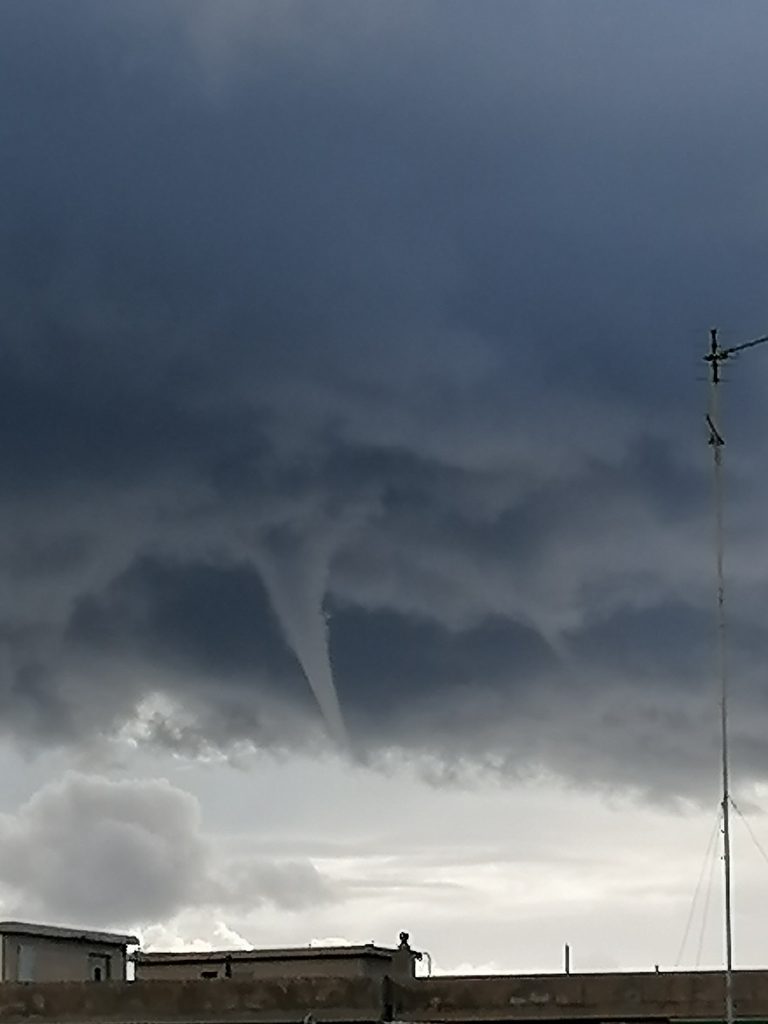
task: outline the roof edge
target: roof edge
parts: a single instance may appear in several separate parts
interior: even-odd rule
[[[0,921],[0,934],[15,934],[46,938],[92,942],[125,946],[136,946],[140,945],[139,939],[133,935],[127,934],[39,924],[15,921]]]
[[[135,962],[148,964],[175,963],[202,963],[229,959],[242,961],[255,960],[279,960],[366,957],[385,959],[391,959],[398,950],[372,945],[361,946],[316,946],[262,949],[241,949],[198,951],[139,951],[134,956]]]

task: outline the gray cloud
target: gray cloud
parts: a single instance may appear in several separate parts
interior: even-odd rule
[[[43,788],[21,807],[17,815],[3,822],[3,851],[0,866],[0,876],[29,914],[53,915],[56,919],[137,922],[161,918],[172,913],[190,899],[204,870],[205,852],[200,829],[199,810],[193,798],[166,784],[150,782],[120,783],[73,775]]]
[[[88,921],[96,925],[145,926],[168,919],[183,908],[199,908],[226,915],[228,909],[272,905],[289,912],[340,898],[340,892],[307,860],[268,860],[243,850],[226,851],[213,847],[203,832],[199,806],[193,796],[166,782],[150,780],[111,780],[71,773],[39,790],[14,814],[1,820],[0,882],[7,912],[66,922]]]
[[[1,167],[0,256],[0,402],[5,411],[0,501],[0,707],[8,729],[34,743],[80,742],[134,727],[147,740],[190,754],[245,741],[278,749],[322,743],[291,610],[313,624],[313,652],[322,646],[321,612],[330,614],[330,649],[355,754],[374,761],[392,748],[437,761],[448,775],[464,760],[515,773],[552,771],[583,782],[696,792],[712,730],[708,617],[711,594],[707,456],[696,361],[711,317],[735,337],[764,331],[763,141],[755,132],[760,61],[751,59],[768,14],[755,4],[728,18],[714,5],[519,5],[286,3],[202,3],[49,5],[35,14],[12,0],[0,10],[0,114],[14,158]],[[759,397],[768,375],[756,353],[733,371],[742,407],[729,410],[731,548],[744,774],[763,776],[762,626],[768,606],[759,566],[764,549],[759,440],[768,426]]]

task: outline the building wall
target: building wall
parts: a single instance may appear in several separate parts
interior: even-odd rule
[[[109,980],[105,975],[109,973],[111,980],[124,980],[126,972],[125,950],[119,946],[38,936],[9,934],[3,936],[1,945],[2,977],[3,981],[94,981],[94,968],[101,968],[101,980]]]
[[[227,1024],[304,1024],[309,1013],[318,1024],[379,1024],[384,1021],[406,1024],[573,1024],[668,1023],[722,1021],[724,986],[721,972],[679,972],[681,973],[418,979],[407,983],[383,982],[372,979],[313,978],[268,980],[116,982],[104,985],[84,983],[0,985],[0,1020],[5,1024],[94,1024],[125,1024],[129,1021],[162,1024]],[[734,995],[741,1024],[768,1021],[768,971],[738,971],[734,977]]]
[[[54,984],[6,984],[0,986],[0,1018],[4,1024],[59,1024],[63,1021],[106,1024],[125,1024],[132,1021],[185,1024],[190,1021],[214,1024],[253,1022],[257,1024],[304,1024],[309,1011],[319,1024],[378,1024],[382,1018],[382,983],[367,979],[265,979],[257,983],[234,979],[228,982],[186,981],[123,982],[100,985],[74,982]]]
[[[422,978],[408,984],[392,983],[390,993],[394,1016],[400,1020],[423,1024],[438,1021],[448,1024],[548,1021],[616,1021],[639,1020],[721,1021],[724,1008],[724,978],[722,972],[711,971],[519,976],[453,977]],[[768,970],[734,972],[734,1004],[738,1019],[755,1018],[755,1022],[768,1019]]]
[[[335,957],[309,956],[305,958],[275,959],[232,959],[231,964],[231,978],[351,978],[367,978],[380,979],[392,973],[393,961],[383,958],[361,957],[339,958]],[[144,963],[139,959],[136,964],[135,980],[190,980],[203,978],[203,972],[216,972],[219,978],[225,978],[225,958],[200,962],[170,962],[163,964]]]

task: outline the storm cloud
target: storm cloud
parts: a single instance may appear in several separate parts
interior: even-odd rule
[[[0,169],[0,391],[4,436],[0,473],[0,722],[31,746],[74,743],[136,727],[147,741],[192,752],[244,743],[280,750],[324,744],[324,729],[304,673],[326,639],[352,754],[373,764],[393,751],[451,768],[471,763],[510,776],[552,773],[583,784],[697,795],[709,785],[716,724],[712,650],[712,540],[701,353],[712,320],[734,341],[765,331],[765,138],[760,134],[761,53],[768,15],[761,5],[579,3],[245,3],[66,3],[35,6],[9,0],[0,9],[0,115],[7,158]],[[733,370],[726,403],[734,664],[739,680],[734,709],[739,777],[763,778],[768,770],[765,742],[766,490],[760,470],[768,366],[757,352]]]

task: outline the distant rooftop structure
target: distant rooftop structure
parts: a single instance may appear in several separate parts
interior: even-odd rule
[[[129,946],[139,946],[140,940],[135,936],[126,934],[74,928],[13,921],[0,921],[0,935],[10,934],[31,936],[55,939],[91,942],[99,942]]]
[[[312,977],[381,978],[385,976],[405,979],[414,977],[416,960],[421,960],[421,954],[410,948],[408,933],[402,932],[398,948],[383,947],[372,943],[363,945],[315,946],[263,949],[174,952],[137,952],[134,957],[136,980],[179,980],[258,977],[268,978],[283,977],[289,978]]]
[[[135,958],[137,962],[149,964],[154,963],[203,963],[224,958],[234,961],[260,961],[306,959],[352,958],[364,957],[391,959],[396,950],[370,943],[361,945],[342,945],[338,946],[322,945],[297,947],[220,950],[157,952],[140,952]]]
[[[0,922],[0,980],[24,982],[87,981],[126,980],[127,947],[140,945],[138,938],[132,935],[45,925],[15,921]]]

